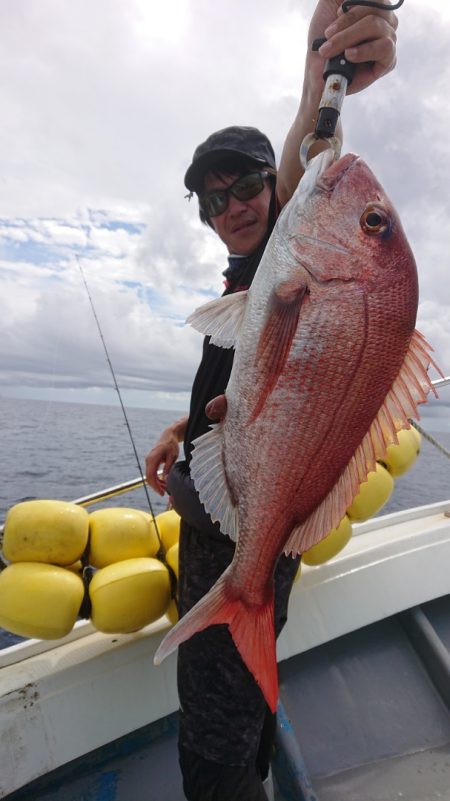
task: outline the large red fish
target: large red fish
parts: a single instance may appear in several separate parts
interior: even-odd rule
[[[401,428],[407,427],[432,386],[427,374],[431,348],[415,329],[418,289],[415,261],[394,208],[367,165],[352,153],[331,164],[330,150],[311,161],[297,191],[280,215],[250,290],[209,302],[194,313],[189,321],[216,344],[235,348],[234,364],[226,393],[228,410],[224,421],[196,441],[190,470],[200,498],[214,521],[220,521],[222,531],[238,542],[233,561],[212,589],[166,636],[155,657],[156,664],[188,637],[212,624],[227,623],[242,658],[260,686],[272,711],[276,708],[278,688],[273,617],[273,573],[280,553],[303,553],[338,525],[365,478]]]

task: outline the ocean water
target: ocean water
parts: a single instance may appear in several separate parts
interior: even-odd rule
[[[120,407],[0,398],[1,457],[0,462],[0,523],[2,523],[8,509],[17,502],[38,498],[73,500],[91,493],[139,477],[139,471],[125,422]],[[382,514],[450,498],[450,460],[424,439],[421,453],[415,464],[406,475],[396,480],[394,493],[384,508]],[[141,465],[143,469],[145,456],[164,428],[185,412],[179,412],[128,408],[127,414]],[[149,509],[144,489],[140,489],[99,504]],[[439,432],[439,421],[433,420],[433,437],[450,451],[450,434],[444,421]],[[149,489],[150,498],[155,514],[165,510],[168,502]],[[0,631],[0,647],[19,639]],[[422,426],[427,429],[427,420],[423,419]]]
[[[0,398],[1,459],[0,464],[0,522],[9,508],[19,501],[37,498],[72,500],[126,481],[139,477],[139,469],[122,412],[119,406],[108,406]],[[166,426],[186,412],[162,411],[128,408],[127,415],[142,469],[147,452]],[[101,505],[122,505],[149,509],[144,490],[138,489]],[[168,502],[150,490],[150,499],[156,513],[165,509]]]

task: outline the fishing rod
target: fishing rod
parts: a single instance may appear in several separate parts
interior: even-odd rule
[[[159,548],[156,557],[165,564],[168,569],[170,577],[172,595],[175,596],[176,578],[172,569],[165,559],[165,555],[162,540],[151,500],[147,483],[143,473],[134,438],[122,397],[121,393],[97,313],[79,257],[75,255],[82,281],[86,291],[97,328],[111,374],[133,450],[139,473],[139,478],[127,483],[121,491],[125,491],[142,486],[144,490],[157,537]],[[82,505],[86,505],[90,502],[94,502],[98,498],[89,496],[78,500],[74,502]],[[0,526],[0,551],[2,546],[4,526]],[[6,567],[0,553],[0,570]],[[113,493],[113,491],[120,488],[112,488],[110,491],[110,497]],[[90,576],[86,574],[86,581],[89,582]],[[102,493],[98,493],[97,496],[102,496]]]
[[[321,99],[319,104],[318,115],[314,131],[306,135],[300,147],[300,159],[302,166],[306,170],[309,150],[319,140],[325,140],[334,151],[337,159],[340,155],[341,143],[336,134],[336,129],[343,103],[348,87],[352,82],[357,65],[347,60],[343,52],[326,61],[323,73],[325,84]],[[391,5],[373,0],[344,0],[342,7],[343,12],[347,13],[352,7],[361,6],[390,12],[397,9],[403,4],[404,0],[399,0],[395,4]],[[328,40],[324,37],[313,40],[312,50],[316,52]]]
[[[135,442],[116,376],[109,354],[106,343],[95,307],[79,257],[75,256],[81,276],[90,304],[97,328],[99,334],[118,398],[138,468],[140,479],[145,492],[146,497],[155,529],[159,545],[159,550],[156,557],[164,562],[164,557],[162,541],[158,527],[149,492],[148,486],[144,477],[140,461]]]

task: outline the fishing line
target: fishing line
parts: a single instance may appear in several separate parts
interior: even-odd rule
[[[423,428],[419,423],[414,420],[410,420],[411,425],[421,434],[424,439],[425,439],[444,455],[450,459],[450,451],[446,448],[440,443],[431,435],[426,431]]]
[[[159,544],[159,549],[157,558],[165,562],[163,555],[163,549],[162,542],[152,504],[147,484],[143,474],[139,457],[134,439],[116,376],[109,354],[100,324],[93,301],[79,257],[75,256],[79,268],[82,279],[90,304],[100,338],[102,343],[106,358],[113,380],[115,389],[118,396],[121,408],[137,464],[139,473],[146,496]]]

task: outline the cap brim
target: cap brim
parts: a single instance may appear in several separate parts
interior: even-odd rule
[[[265,160],[251,156],[246,152],[233,148],[223,148],[210,151],[197,158],[195,162],[189,167],[185,175],[184,182],[187,189],[198,194],[202,190],[204,177],[207,172],[223,157],[233,155],[241,155],[256,165],[262,165],[266,164]]]

